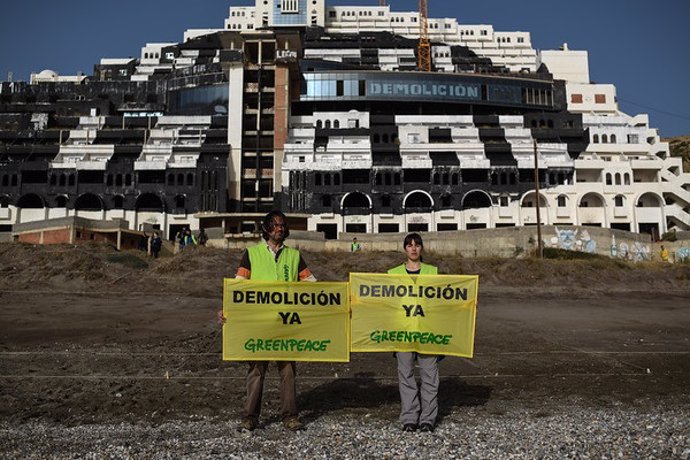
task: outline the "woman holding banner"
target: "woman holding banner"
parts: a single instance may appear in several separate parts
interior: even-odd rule
[[[434,431],[438,410],[438,403],[439,373],[438,368],[439,356],[422,354],[415,352],[395,352],[398,365],[399,387],[401,402],[400,421],[404,432],[413,432],[418,429],[422,432],[430,432]],[[403,243],[403,247],[407,257],[406,262],[389,270],[387,274],[434,275],[438,273],[437,267],[422,262],[423,244],[421,236],[415,232],[406,236]],[[419,365],[421,384],[418,388],[414,373],[415,365]]]

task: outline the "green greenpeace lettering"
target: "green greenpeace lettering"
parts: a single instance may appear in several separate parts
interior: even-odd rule
[[[448,345],[453,335],[441,335],[430,332],[408,331],[384,331],[376,330],[371,332],[370,336],[370,340],[375,343],[390,342],[416,343],[425,344]]]
[[[249,338],[244,345],[244,349],[250,352],[254,353],[262,351],[273,351],[277,352],[284,351],[291,352],[295,351],[300,352],[326,352],[331,340],[287,339],[271,339]]]

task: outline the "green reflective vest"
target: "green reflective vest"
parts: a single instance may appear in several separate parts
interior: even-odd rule
[[[249,259],[251,267],[251,280],[274,281],[298,281],[298,274],[300,255],[298,250],[284,246],[280,252],[277,261],[272,252],[264,242],[248,248]]]
[[[435,275],[439,273],[437,267],[429,264],[421,263],[421,267],[420,274],[423,275]],[[407,274],[406,268],[406,264],[404,263],[400,265],[392,268],[388,270],[387,274],[395,274],[399,275],[403,274]]]

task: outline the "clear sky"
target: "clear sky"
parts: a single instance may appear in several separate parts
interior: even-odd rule
[[[630,114],[649,113],[651,127],[659,128],[662,136],[690,135],[690,2],[686,0],[580,0],[575,2],[559,0],[474,0],[429,0],[429,17],[456,17],[461,24],[492,24],[497,31],[526,31],[531,33],[533,47],[537,49],[556,49],[566,41],[571,49],[589,51],[591,79],[596,82],[616,84],[621,109]],[[31,72],[52,69],[63,75],[75,75],[79,70],[89,75],[100,58],[139,56],[141,47],[147,42],[177,42],[182,40],[183,30],[190,28],[222,28],[230,6],[253,5],[251,0],[33,0],[4,2],[0,11],[0,80],[7,80],[8,72],[13,72],[14,80],[28,80]],[[416,11],[418,0],[388,0],[393,11]],[[328,5],[378,5],[378,0],[327,0]]]

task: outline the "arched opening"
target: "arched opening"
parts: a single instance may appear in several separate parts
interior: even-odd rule
[[[189,186],[193,186],[194,184],[194,176],[192,173],[188,173],[187,176],[187,180],[186,185]]]
[[[137,198],[135,205],[136,211],[144,211],[165,212],[165,207],[163,202],[160,197],[152,193],[144,193]]]
[[[638,198],[637,202],[636,207],[642,208],[643,207],[648,208],[652,208],[661,207],[663,202],[661,198],[654,194],[649,192],[643,194]]]
[[[38,195],[34,194],[26,194],[19,198],[16,205],[18,208],[29,209],[39,209],[45,207],[43,198]]]
[[[620,173],[616,173],[615,176],[615,185],[621,185],[621,177]]]
[[[537,208],[537,196],[536,192],[532,191],[525,194],[522,199],[521,207],[526,208]],[[547,200],[540,192],[539,197],[539,207],[542,208],[547,207]]]
[[[177,186],[183,186],[184,184],[184,174],[182,173],[178,173],[177,178]]]
[[[8,196],[4,195],[0,196],[0,208],[8,208],[10,203],[10,200]]]
[[[612,177],[611,173],[606,173],[605,177],[606,185],[612,185]]]
[[[463,198],[461,208],[466,209],[487,208],[491,207],[492,203],[490,196],[485,192],[476,190],[467,193]]]
[[[96,194],[87,193],[78,197],[75,203],[75,210],[95,211],[102,210],[103,208],[102,200]]]
[[[420,191],[416,191],[409,194],[405,199],[403,205],[407,213],[414,212],[421,212],[423,213],[431,211],[433,207],[433,203],[431,198],[425,193]]]
[[[361,192],[352,192],[345,196],[342,203],[343,212],[347,215],[365,214],[369,214],[371,209],[371,204],[368,196]]]
[[[599,195],[594,193],[587,193],[581,198],[579,203],[579,207],[585,208],[600,207],[604,207],[604,202],[603,198]]]

